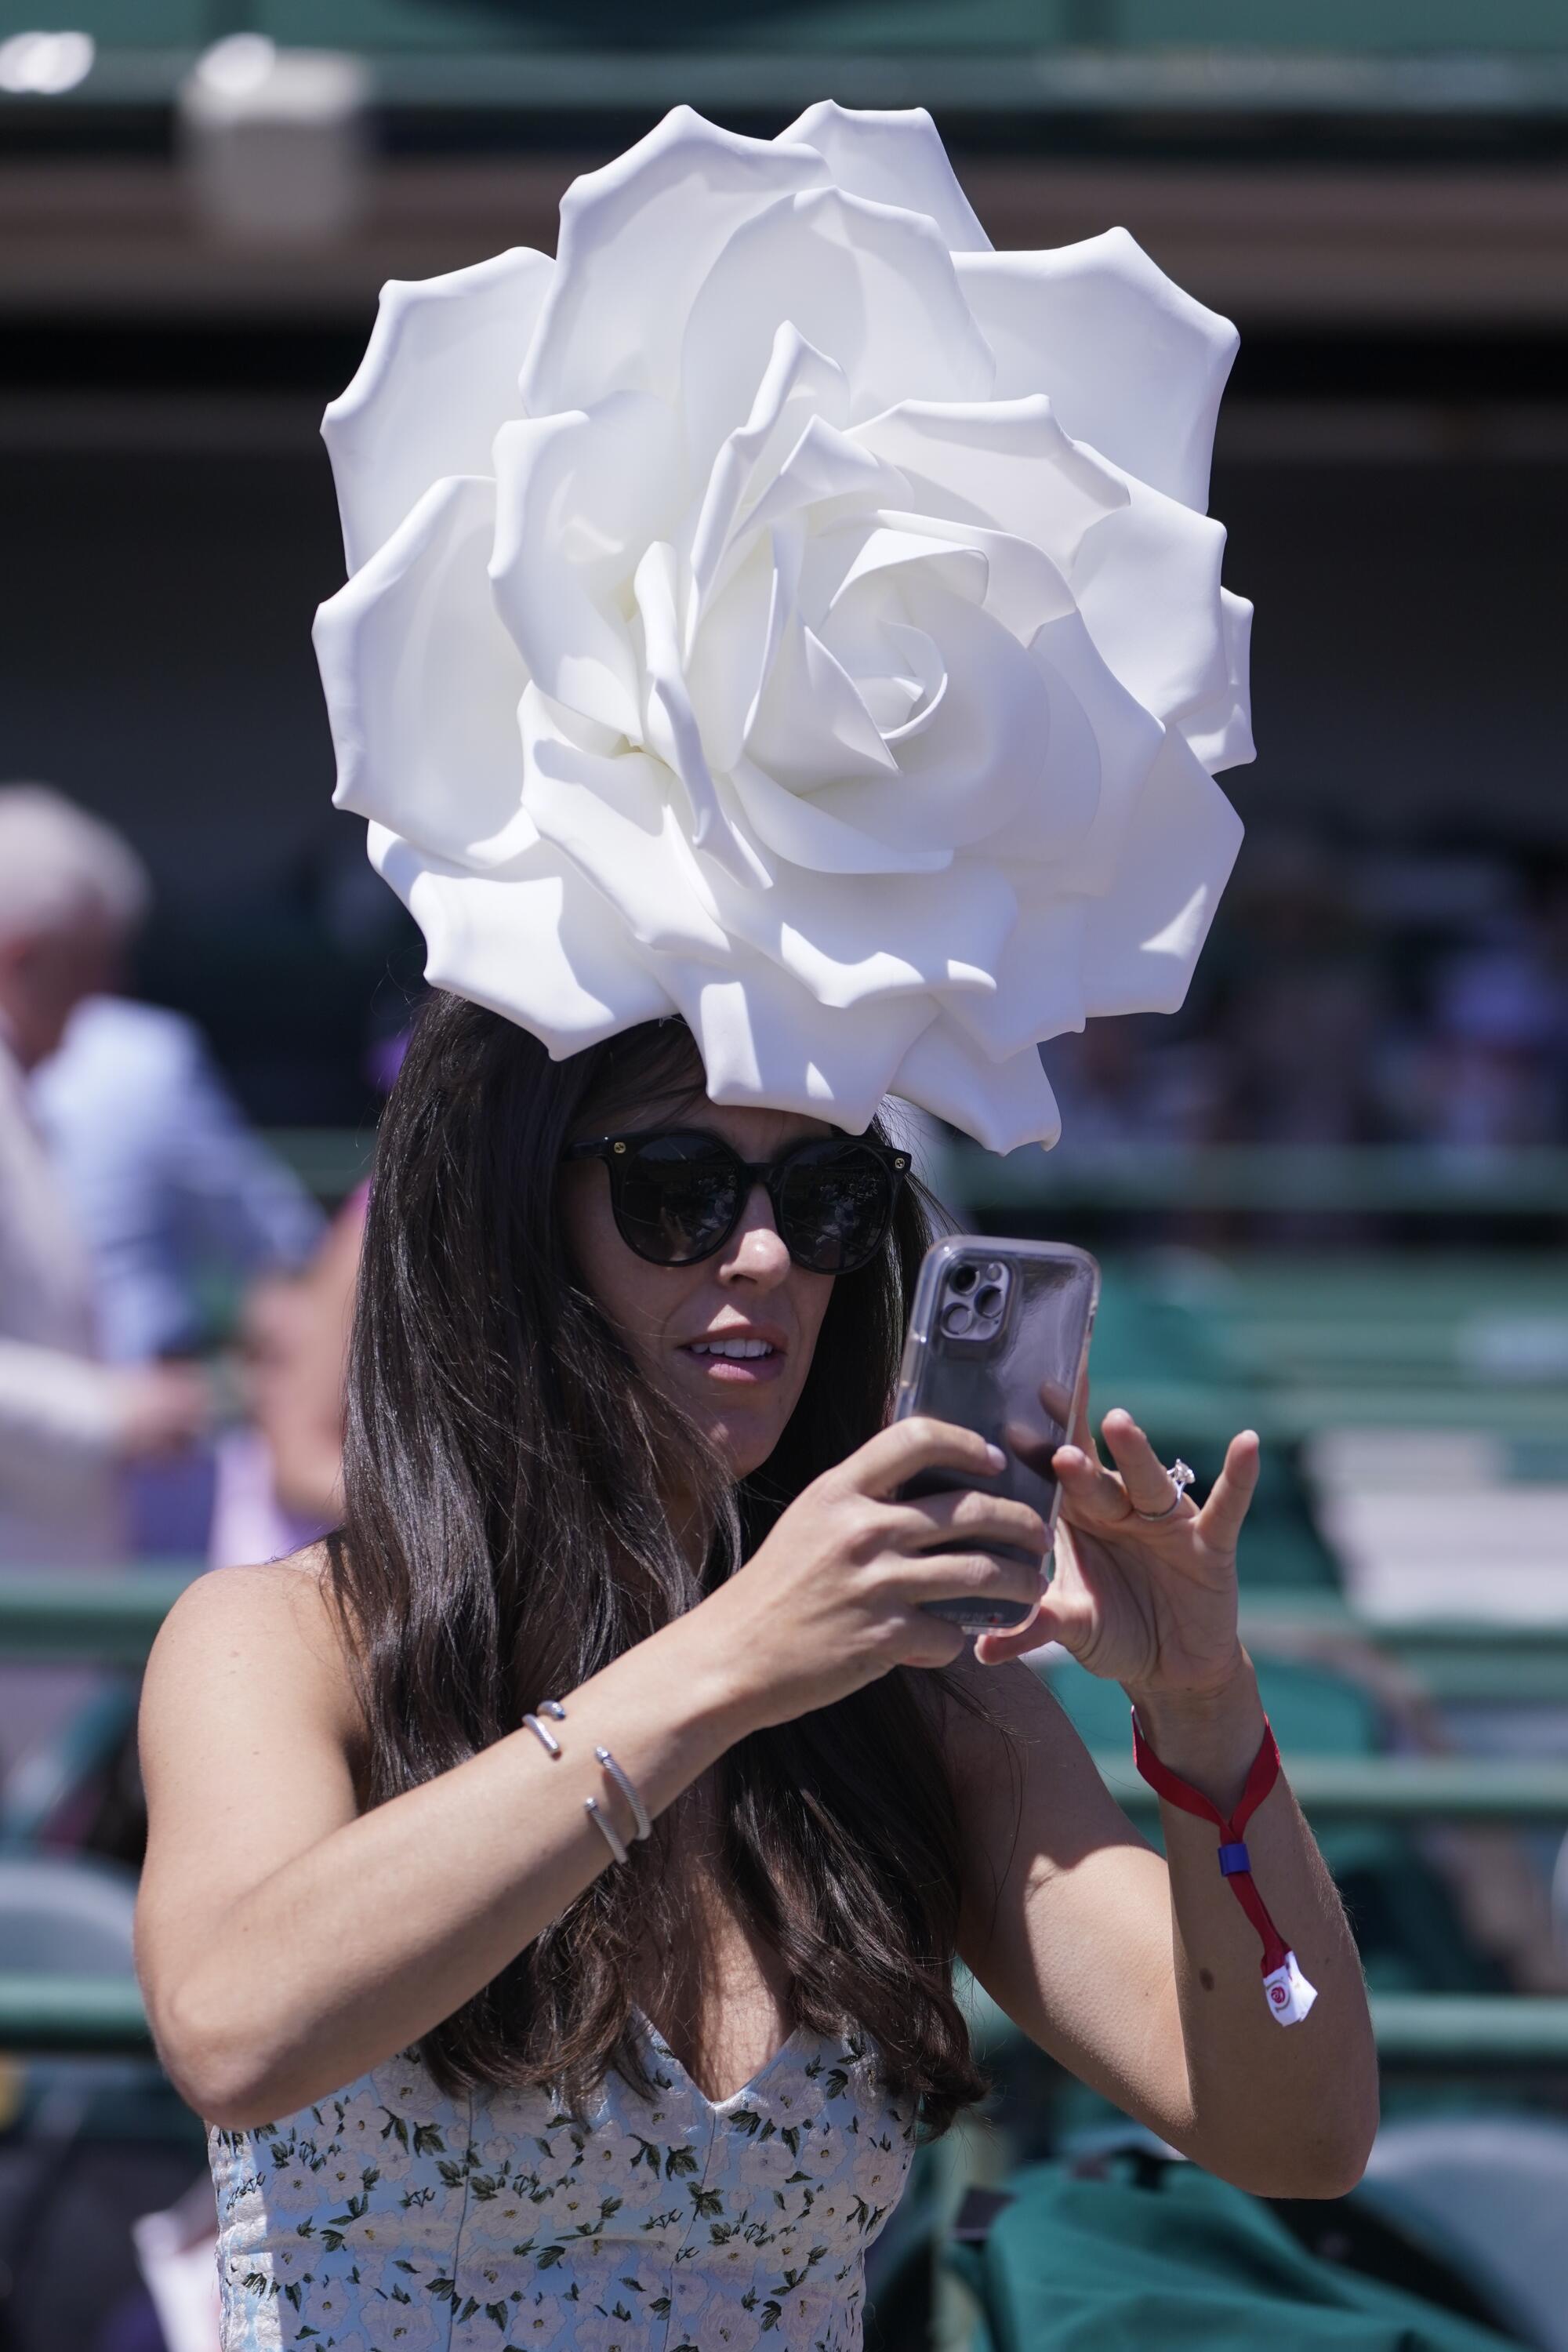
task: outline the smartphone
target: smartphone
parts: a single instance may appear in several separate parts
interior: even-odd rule
[[[973,1477],[938,1469],[921,1474],[900,1491],[907,1496],[925,1496],[963,1488],[999,1494],[1032,1506],[1053,1534],[1060,1496],[1051,1458],[1070,1432],[1073,1402],[1084,1373],[1100,1290],[1100,1268],[1090,1255],[1070,1244],[958,1234],[941,1240],[927,1253],[917,1284],[893,1414],[894,1420],[922,1414],[974,1430],[1005,1452],[1006,1466],[993,1476]],[[1018,1601],[961,1597],[922,1604],[931,1612],[972,1633],[1006,1629],[1025,1622],[1030,1607]],[[963,1545],[1004,1559],[1023,1557],[1004,1545]]]

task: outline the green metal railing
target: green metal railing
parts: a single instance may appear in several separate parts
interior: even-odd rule
[[[1555,1624],[1515,1624],[1439,1618],[1387,1622],[1360,1617],[1334,1595],[1306,1593],[1242,1603],[1242,1634],[1256,1650],[1371,1650],[1401,1664],[1436,1696],[1554,1700],[1568,1693],[1568,1618]],[[168,1610],[202,1567],[195,1561],[94,1574],[19,1570],[0,1575],[0,1658],[63,1660],[79,1658],[122,1665],[141,1664]]]
[[[1302,1809],[1314,1822],[1448,1821],[1469,1823],[1568,1824],[1568,1763],[1449,1755],[1347,1757],[1303,1754],[1285,1759],[1290,1785]],[[1128,1755],[1119,1752],[1095,1754],[1094,1764],[1123,1809],[1139,1819],[1157,1815],[1159,1801],[1134,1773]]]
[[[114,1665],[139,1666],[144,1660],[165,1615],[201,1568],[195,1562],[159,1570],[140,1568],[121,1573],[7,1572],[0,1577],[0,1657],[25,1660],[87,1659]]]
[[[1373,1995],[1372,2008],[1381,2063],[1388,2069],[1490,2072],[1568,2066],[1568,2000],[1531,1996]],[[48,1977],[0,1972],[0,2052],[141,2055],[152,2052],[151,2032],[137,1986],[129,1979],[92,1976]],[[1016,2036],[998,2011],[994,2021],[976,2015],[977,2040],[983,2054],[1001,2035]]]
[[[1314,1822],[1442,1821],[1520,1826],[1568,1824],[1568,1762],[1425,1754],[1351,1758],[1303,1754],[1289,1760],[1290,1783]],[[111,1576],[19,1575],[0,1579],[0,1657],[28,1659],[90,1658],[130,1669],[141,1664],[164,1615],[196,1570],[189,1565]],[[1373,2001],[1380,2052],[1390,2067],[1481,2072],[1568,2065],[1568,2000],[1523,1997],[1388,1996]],[[1392,1627],[1367,1624],[1333,1600],[1300,1599],[1247,1611],[1245,1623],[1251,1641],[1346,1639],[1378,1644],[1414,1667],[1440,1665],[1448,1675],[1489,1661],[1513,1670],[1529,1655],[1568,1668],[1568,1628],[1486,1627],[1441,1621]],[[0,2051],[146,2052],[151,2045],[135,1984],[110,1978],[0,1975]],[[1119,1802],[1144,1820],[1158,1809],[1155,1798],[1120,1751],[1094,1758]]]
[[[1568,1150],[1546,1146],[1500,1150],[1408,1145],[1318,1146],[1259,1145],[1079,1148],[1068,1143],[1054,1153],[1021,1150],[1002,1160],[971,1144],[948,1145],[932,1160],[935,1186],[943,1198],[987,1213],[1017,1207],[1163,1212],[1408,1213],[1509,1217],[1568,1216]]]
[[[0,2050],[8,2053],[48,2053],[87,2054],[144,2054],[152,2050],[152,2036],[137,1984],[132,1979],[110,1977],[0,1972]]]

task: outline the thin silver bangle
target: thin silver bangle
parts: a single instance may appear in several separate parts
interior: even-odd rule
[[[651,1831],[651,1821],[639,1793],[630,1778],[606,1748],[599,1746],[595,1748],[595,1759],[609,1775],[625,1797],[632,1811],[636,1825],[634,1835],[636,1841],[647,1840]]]
[[[584,1810],[606,1840],[615,1862],[618,1864],[625,1864],[628,1858],[628,1848],[594,1798],[590,1796],[584,1800]]]
[[[561,1745],[536,1715],[530,1713],[522,1717],[523,1725],[532,1732],[553,1760],[559,1760],[563,1752]],[[566,1719],[564,1707],[557,1701],[551,1698],[540,1702],[540,1713],[561,1722]]]

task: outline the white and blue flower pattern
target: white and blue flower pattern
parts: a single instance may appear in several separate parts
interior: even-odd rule
[[[865,2253],[901,2194],[916,2145],[913,2104],[889,2093],[869,2042],[796,2031],[750,2084],[720,2104],[704,2096],[654,2027],[642,2020],[653,2095],[645,2099],[612,2071],[586,2118],[575,2121],[545,2092],[445,2096],[416,2057],[405,2055],[278,2124],[209,2136],[219,2215],[218,2261],[225,2352],[859,2352]]]

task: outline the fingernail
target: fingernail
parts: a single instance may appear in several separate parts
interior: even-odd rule
[[[1005,1467],[1007,1458],[1004,1450],[994,1444],[988,1444],[987,1448],[987,1459],[992,1469],[999,1472]]]

